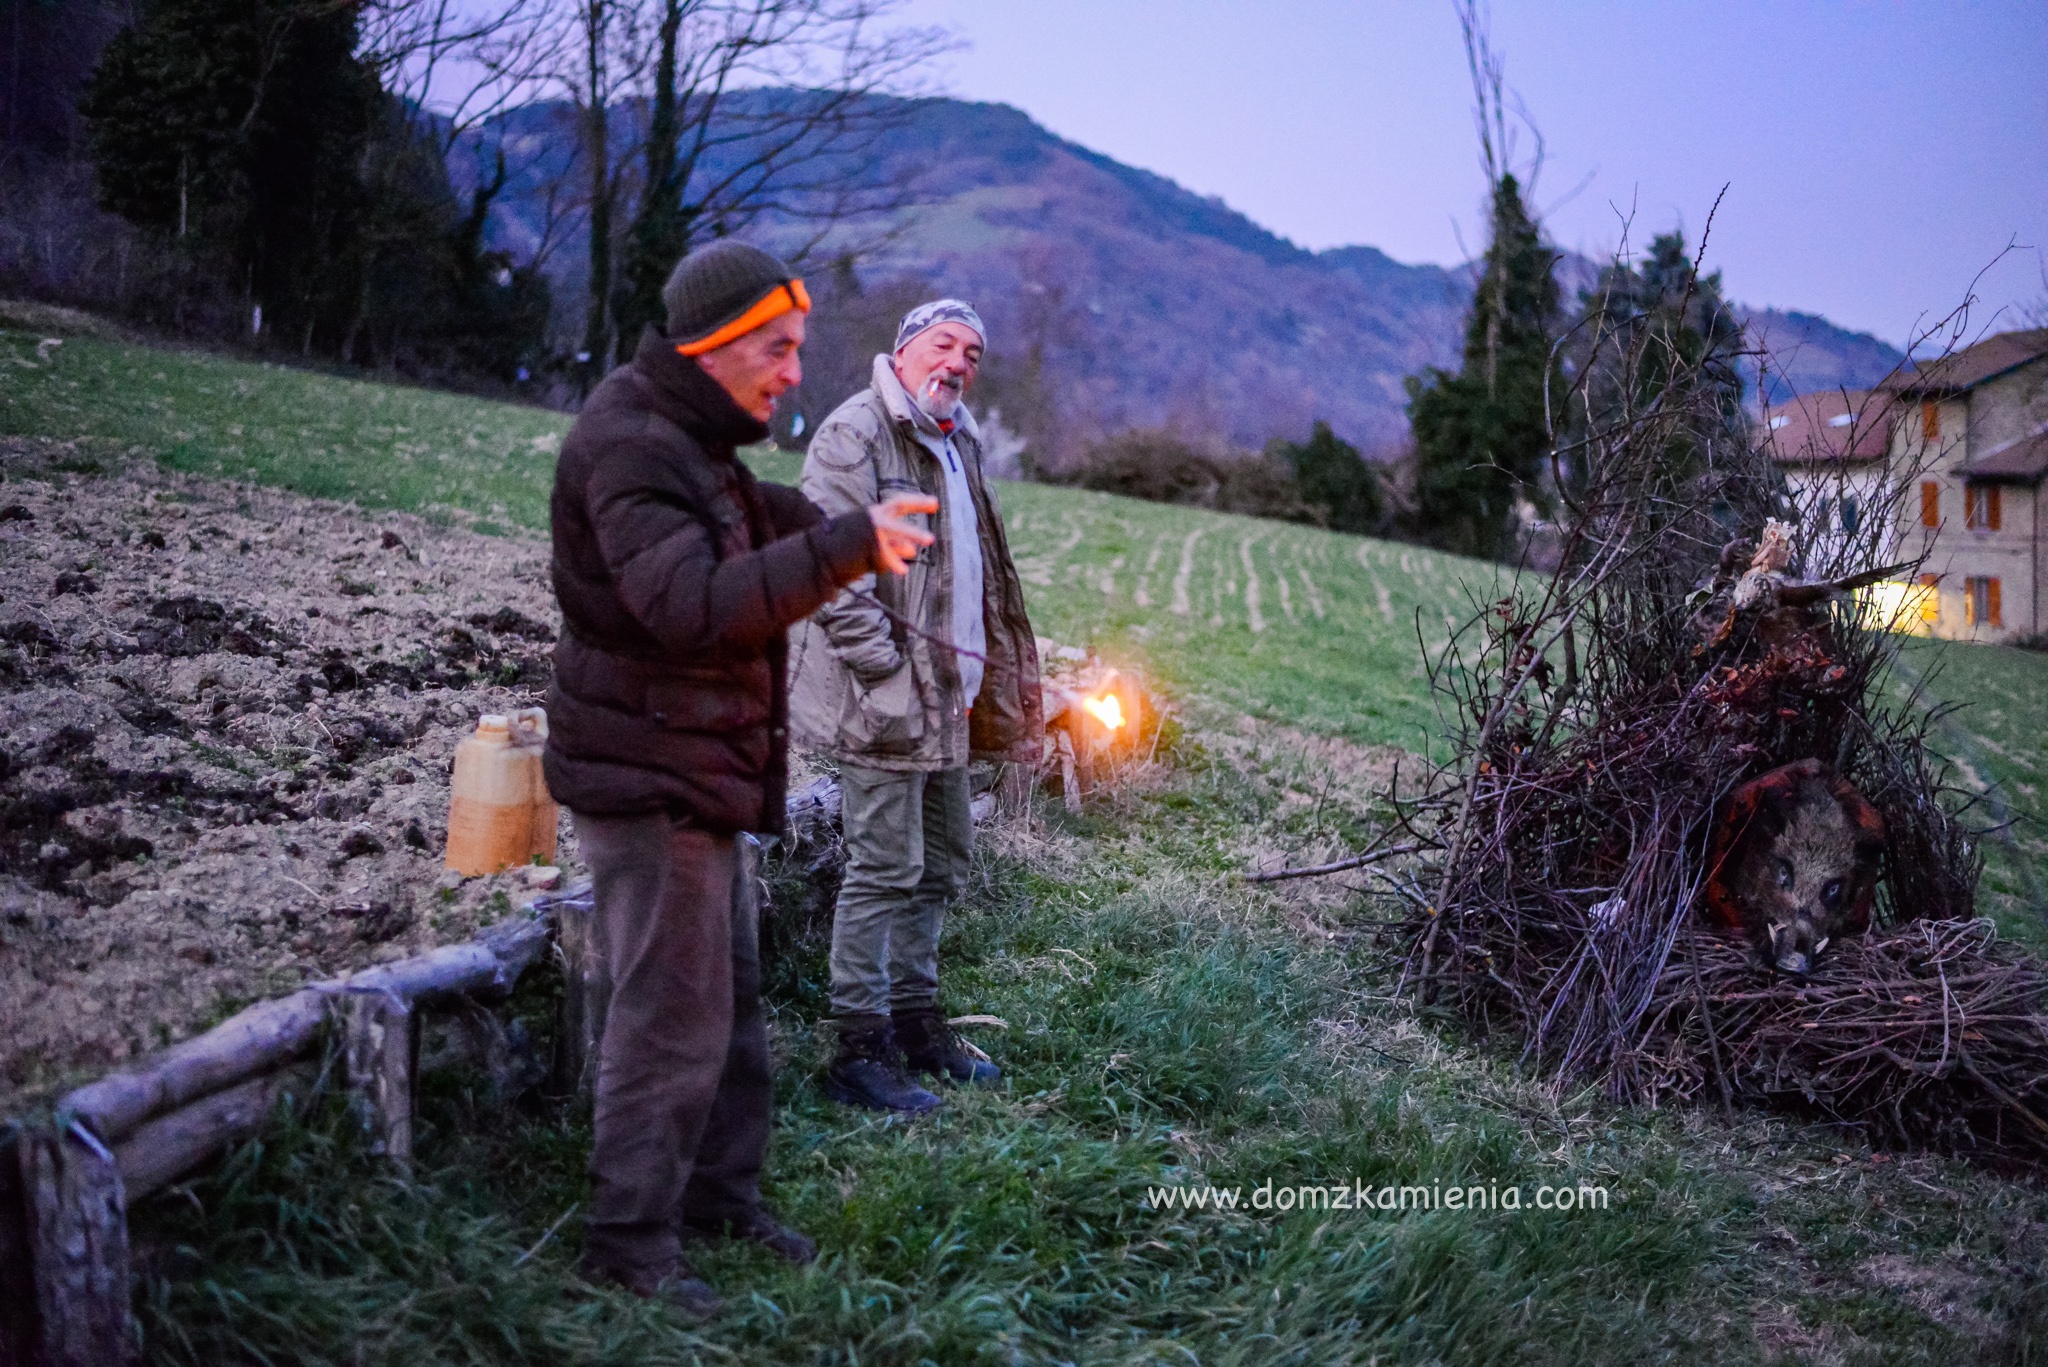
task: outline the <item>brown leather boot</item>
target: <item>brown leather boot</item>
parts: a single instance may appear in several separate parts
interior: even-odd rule
[[[965,1050],[935,1005],[892,1010],[891,1022],[894,1035],[903,1049],[908,1067],[912,1072],[932,1075],[960,1085],[991,1085],[1000,1080],[1002,1072],[996,1065]]]
[[[712,1221],[702,1221],[686,1218],[683,1222],[684,1237],[700,1239],[731,1238],[759,1244],[789,1263],[804,1266],[815,1261],[818,1252],[816,1242],[781,1222],[765,1208],[757,1206],[737,1218]]]
[[[724,1302],[685,1259],[677,1258],[673,1263],[655,1267],[621,1268],[586,1262],[581,1270],[585,1279],[595,1284],[618,1287],[639,1298],[663,1301],[693,1319],[700,1320],[713,1316],[723,1308]]]
[[[826,1093],[832,1100],[847,1104],[914,1115],[927,1113],[943,1104],[940,1098],[909,1080],[904,1073],[901,1059],[888,1020],[877,1018],[879,1024],[867,1024],[864,1017],[858,1026],[849,1021],[841,1026],[838,1053],[826,1073]]]

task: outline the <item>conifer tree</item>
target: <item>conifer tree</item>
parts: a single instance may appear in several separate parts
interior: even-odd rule
[[[80,107],[90,131],[103,204],[138,224],[158,229],[196,254],[224,257],[251,304],[261,304],[271,325],[310,345],[314,324],[346,313],[353,289],[354,246],[366,200],[357,167],[378,118],[383,96],[374,72],[354,56],[359,34],[357,7],[316,0],[151,0],[136,23],[109,42]]]
[[[1578,431],[1619,422],[1652,403],[1690,396],[1672,394],[1674,387],[1705,391],[1706,404],[1686,403],[1687,410],[1703,416],[1672,436],[1668,457],[1675,471],[1697,474],[1710,460],[1714,442],[1723,437],[1741,439],[1745,425],[1742,404],[1744,383],[1738,368],[1744,333],[1723,296],[1720,273],[1700,275],[1679,231],[1656,236],[1639,265],[1618,261],[1604,269],[1595,290],[1583,297],[1581,318],[1574,330],[1573,365],[1582,382],[1573,422]]]
[[[137,22],[108,43],[82,102],[104,206],[173,244],[193,293],[246,338],[260,316],[259,343],[427,376],[486,374],[506,381],[539,362],[549,304],[545,280],[486,247],[483,232],[491,200],[506,182],[501,159],[496,180],[478,188],[465,215],[450,182],[440,143],[419,111],[382,89],[376,68],[359,54],[361,6],[322,0],[146,0]]]
[[[1335,531],[1367,535],[1382,530],[1386,503],[1376,474],[1357,449],[1336,436],[1327,423],[1318,420],[1307,443],[1276,443],[1274,450],[1292,470],[1301,502],[1319,513],[1324,524]]]
[[[1498,558],[1512,555],[1516,542],[1515,505],[1522,498],[1542,507],[1541,478],[1552,446],[1546,392],[1562,393],[1553,349],[1560,298],[1553,271],[1556,255],[1527,209],[1517,177],[1503,173],[1493,186],[1489,245],[1467,323],[1461,371],[1455,375],[1436,369],[1408,380],[1409,414],[1415,445],[1415,530],[1424,539],[1459,553]]]

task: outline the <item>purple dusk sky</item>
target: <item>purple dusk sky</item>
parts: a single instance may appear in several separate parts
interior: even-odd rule
[[[1805,310],[1903,346],[1915,327],[1955,308],[1982,270],[1970,334],[2026,325],[2048,298],[2048,0],[1498,0],[1491,29],[1508,76],[1548,145],[1537,198],[1560,245],[1605,257],[1628,235],[1638,245],[1679,223],[1694,244],[1722,185],[1728,186],[1706,255],[1734,300]],[[911,0],[903,18],[950,25],[972,45],[941,69],[946,93],[1018,106],[1059,135],[1213,196],[1306,248],[1370,244],[1403,261],[1453,263],[1483,242],[1471,90],[1449,1],[1240,3],[1188,0]]]

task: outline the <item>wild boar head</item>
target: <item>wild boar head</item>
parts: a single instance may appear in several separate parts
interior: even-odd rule
[[[1717,829],[1706,896],[1709,907],[1722,922],[1745,931],[1764,960],[1785,974],[1805,975],[1833,939],[1867,930],[1885,835],[1883,818],[1852,785],[1821,761],[1808,759],[1776,769],[1737,788],[1722,811]]]

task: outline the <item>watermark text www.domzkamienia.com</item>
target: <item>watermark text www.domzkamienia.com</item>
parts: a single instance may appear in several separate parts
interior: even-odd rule
[[[1608,1187],[1590,1184],[1525,1186],[1493,1182],[1456,1184],[1370,1184],[1362,1182],[1277,1185],[1269,1180],[1252,1187],[1199,1185],[1147,1187],[1145,1204],[1154,1211],[1272,1212],[1321,1211],[1395,1212],[1412,1210],[1519,1211],[1568,1212],[1608,1210],[1610,1199]]]

